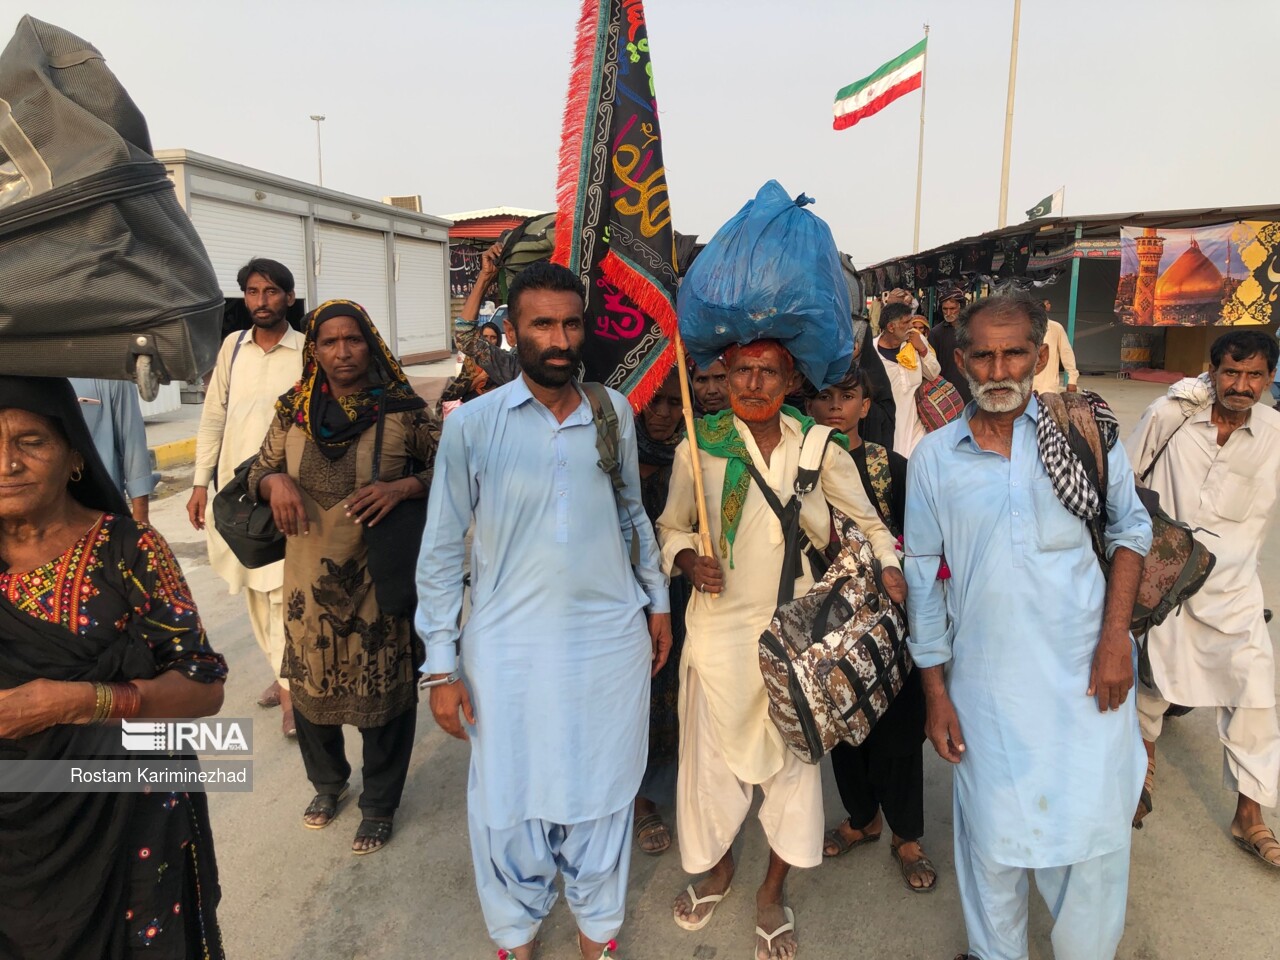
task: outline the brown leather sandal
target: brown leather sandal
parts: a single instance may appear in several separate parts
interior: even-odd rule
[[[654,813],[635,819],[633,826],[634,840],[644,854],[652,856],[657,856],[663,854],[670,848],[672,841],[671,832],[659,814]]]
[[[1146,774],[1138,805],[1132,821],[1132,828],[1139,830],[1143,828],[1143,821],[1153,810],[1153,800],[1155,765],[1154,757],[1149,757]]]
[[[858,830],[862,835],[858,839],[850,840],[846,837],[841,829],[838,827],[824,833],[823,850],[823,858],[835,858],[843,855],[856,847],[878,841],[881,836],[882,830],[873,833],[862,830]],[[851,823],[847,817],[840,826]],[[828,848],[833,848],[835,852],[828,852]]]
[[[890,852],[899,865],[903,881],[907,888],[914,893],[931,893],[936,889],[938,877],[937,869],[923,852],[919,858],[910,862],[904,861],[899,850],[900,844],[892,844]],[[932,873],[932,882],[921,886],[916,886],[911,883],[912,878],[917,877],[923,878]]]
[[[1234,824],[1231,831],[1234,842],[1241,848],[1272,868],[1280,869],[1280,844],[1271,828],[1264,823],[1259,823],[1247,829],[1243,836],[1236,834]]]

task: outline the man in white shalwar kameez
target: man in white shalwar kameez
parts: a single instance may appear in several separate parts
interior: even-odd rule
[[[1050,474],[1041,455],[1040,407],[1032,391],[1033,376],[1047,361],[1043,340],[1048,318],[1039,302],[1023,294],[978,300],[958,319],[956,342],[974,398],[961,418],[932,433],[921,443],[909,464],[904,539],[911,649],[926,695],[926,732],[940,756],[955,765],[953,794],[956,870],[971,960],[1026,960],[1029,871],[1055,920],[1051,938],[1055,960],[1112,960],[1123,933],[1128,885],[1131,812],[1141,786],[1143,756],[1130,689],[1135,681],[1136,653],[1128,628],[1151,527],[1122,447],[1115,439],[1107,457],[1105,543],[1113,568],[1105,580],[1084,519],[1060,503],[1054,481],[1072,481],[1071,472]],[[1097,496],[1077,508],[1094,518],[1101,508]],[[937,579],[944,557],[951,578]]]
[[[911,327],[912,309],[905,304],[891,303],[883,308],[880,319],[881,334],[875,342],[877,357],[885,370],[891,385],[896,408],[893,450],[908,459],[915,447],[928,434],[916,406],[916,395],[922,383],[940,377],[941,369],[937,356],[923,335]],[[863,362],[876,362],[868,358]]]
[[[680,741],[676,805],[682,867],[690,874],[707,874],[680,894],[674,906],[675,923],[690,931],[703,927],[731,885],[735,866],[730,848],[746,819],[757,784],[765,795],[758,815],[771,849],[767,876],[756,894],[757,958],[795,957],[794,914],[783,904],[783,885],[790,866],[813,867],[821,863],[824,825],[819,766],[804,763],[788,750],[768,714],[768,701],[758,661],[758,643],[775,610],[785,544],[781,524],[743,465],[746,456],[785,505],[794,488],[804,434],[812,422],[782,403],[794,370],[791,356],[775,341],[759,341],[726,351],[731,409],[699,422],[698,441],[712,542],[720,556],[698,556],[697,508],[689,438],[677,448],[667,505],[657,524],[666,570],[689,577],[695,590],[688,607],[679,696]],[[829,503],[858,523],[884,566],[886,590],[900,602],[906,591],[892,537],[866,497],[853,460],[834,443],[827,446],[817,489],[803,497],[800,522],[809,543],[824,548],[830,539]],[[795,583],[795,596],[802,596],[813,583],[807,564]],[[732,464],[738,480],[725,484]]]
[[[447,419],[437,457],[418,569],[416,629],[426,644],[431,710],[443,730],[471,742],[467,811],[475,879],[485,921],[502,957],[530,960],[537,932],[557,899],[556,874],[563,875],[566,901],[575,917],[582,960],[600,960],[624,920],[631,847],[632,808],[647,757],[650,674],[661,668],[671,648],[670,597],[653,531],[641,501],[633,416],[624,396],[608,391],[617,419],[622,488],[615,497],[610,475],[602,468],[592,407],[575,378],[584,336],[584,290],[573,272],[545,261],[526,267],[509,289],[508,333],[515,333],[520,377],[462,406]],[[471,612],[461,631],[465,538],[473,522]],[[635,568],[630,561],[632,539],[638,541]]]
[[[197,437],[193,486],[187,507],[190,522],[198,530],[205,530],[211,482],[216,491],[232,481],[237,467],[260,450],[275,413],[276,401],[302,376],[304,336],[289,325],[288,312],[295,302],[294,278],[286,266],[270,259],[255,258],[242,267],[237,277],[252,324],[249,330],[232,333],[222,342],[206,392]],[[285,646],[283,586],[283,560],[253,569],[243,566],[211,523],[206,530],[210,566],[228,585],[230,594],[244,593],[252,631],[271,668],[273,682],[258,699],[260,707],[282,707],[282,729],[286,736],[296,736],[287,679],[280,677]]]
[[[1160,495],[1163,508],[1174,518],[1204,532],[1197,535],[1216,557],[1216,565],[1203,587],[1161,625],[1151,630],[1147,642],[1154,688],[1139,686],[1138,708],[1149,757],[1148,786],[1134,819],[1137,824],[1151,811],[1155,748],[1169,703],[1193,707],[1216,707],[1219,737],[1224,747],[1224,786],[1237,795],[1237,808],[1230,830],[1238,845],[1271,865],[1280,867],[1280,844],[1262,819],[1262,807],[1276,807],[1280,764],[1280,725],[1276,714],[1274,649],[1263,616],[1264,597],[1258,571],[1259,553],[1271,521],[1280,480],[1280,413],[1258,402],[1268,391],[1278,362],[1276,338],[1260,331],[1237,330],[1223,335],[1211,346],[1211,371],[1200,377],[1182,381],[1149,407],[1126,446],[1139,476],[1153,466],[1147,484]]]

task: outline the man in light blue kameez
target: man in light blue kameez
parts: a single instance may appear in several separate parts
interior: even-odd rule
[[[631,807],[646,764],[650,674],[661,667],[671,647],[668,583],[641,499],[633,419],[625,397],[609,391],[617,419],[623,488],[616,497],[610,477],[602,468],[591,404],[574,378],[584,335],[582,286],[570,270],[543,262],[524,269],[509,290],[508,332],[515,335],[522,376],[454,411],[444,425],[419,561],[417,632],[425,640],[432,712],[445,731],[472,742],[468,789],[468,822],[478,891],[488,930],[504,956],[531,958],[536,932],[556,900],[555,875],[561,872],[585,960],[598,960],[622,925],[630,855]],[[473,521],[471,610],[459,642],[463,587],[464,537]],[[638,538],[638,562],[632,571],[630,542]]]
[[[954,764],[955,862],[972,960],[1022,960],[1027,957],[1027,871],[1031,871],[1055,922],[1051,939],[1057,960],[1111,960],[1124,930],[1132,817],[1146,765],[1131,690],[1137,666],[1128,625],[1151,529],[1122,446],[1114,444],[1108,452],[1105,541],[1112,566],[1109,581],[1102,574],[1085,521],[1058,498],[1072,471],[1045,467],[1037,427],[1041,409],[1030,384],[1046,361],[1044,310],[1027,296],[1015,295],[978,300],[957,323],[957,360],[967,374],[974,398],[960,419],[928,436],[914,451],[908,474],[905,541],[911,652],[921,672],[927,703],[927,733],[940,756]],[[944,555],[952,577],[936,579]],[[1087,485],[1076,485],[1075,494],[1086,502]],[[1101,509],[1094,490],[1093,516]]]

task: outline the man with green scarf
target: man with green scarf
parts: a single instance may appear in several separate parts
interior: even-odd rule
[[[794,913],[784,904],[783,887],[790,866],[813,867],[821,863],[824,826],[819,766],[805,764],[788,751],[767,713],[768,702],[758,663],[758,639],[773,617],[785,547],[781,525],[747,468],[750,462],[784,504],[793,493],[803,438],[813,421],[782,403],[795,378],[793,357],[776,341],[759,341],[726,351],[730,409],[697,422],[697,443],[706,496],[720,508],[708,511],[714,556],[698,556],[697,508],[689,439],[677,449],[667,505],[657,524],[666,569],[688,576],[695,591],[688,607],[686,644],[680,667],[680,743],[676,809],[682,865],[689,874],[706,874],[680,894],[673,907],[674,922],[686,930],[702,929],[729,888],[735,871],[731,846],[745,820],[758,784],[765,796],[758,814],[771,850],[767,874],[756,895],[756,956],[762,960],[791,960],[796,952]],[[853,460],[831,443],[823,459],[819,486],[801,500],[800,522],[804,535],[819,550],[828,544],[831,528],[829,504],[855,520],[884,566],[884,586],[897,602],[905,601],[906,587],[890,534],[867,499]],[[795,596],[803,595],[813,583],[807,564],[795,583]]]

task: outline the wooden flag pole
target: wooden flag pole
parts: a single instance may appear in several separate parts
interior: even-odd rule
[[[688,374],[688,366],[681,336],[677,330],[673,338],[675,347],[685,424],[691,459],[691,466],[694,482],[702,550],[702,556],[713,556],[712,544],[704,490],[703,478],[697,443],[694,412]]]

